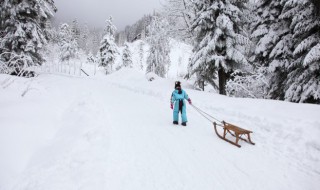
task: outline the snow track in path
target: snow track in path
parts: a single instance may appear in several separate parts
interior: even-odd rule
[[[52,141],[46,146],[35,153],[21,178],[19,179],[17,185],[12,189],[31,189],[36,190],[45,189],[49,190],[64,189],[99,189],[104,186],[106,177],[105,172],[105,168],[108,164],[107,162],[110,136],[109,131],[109,120],[104,107],[101,106],[90,93],[81,93],[80,99],[75,99],[65,111],[62,115],[61,121],[56,125],[60,125],[58,131]]]

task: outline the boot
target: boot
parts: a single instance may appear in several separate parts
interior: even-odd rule
[[[186,126],[186,122],[182,122],[181,124],[182,126]]]
[[[178,121],[173,121],[174,126],[175,125],[178,125]]]

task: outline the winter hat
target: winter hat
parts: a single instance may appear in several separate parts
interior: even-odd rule
[[[178,87],[182,88],[181,87],[181,82],[180,81],[176,81],[175,84],[175,89]]]

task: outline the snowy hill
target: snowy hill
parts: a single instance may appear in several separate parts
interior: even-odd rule
[[[0,190],[30,189],[34,190],[81,189],[96,190],[105,189],[171,189],[209,190],[216,189],[232,190],[237,189],[263,189],[313,190],[318,189],[320,178],[320,143],[319,136],[320,132],[319,105],[297,104],[279,101],[229,98],[220,95],[192,90],[187,82],[183,81],[183,86],[191,98],[194,104],[215,116],[253,131],[252,139],[256,143],[255,147],[241,141],[240,149],[221,140],[215,135],[212,124],[199,115],[192,107],[187,106],[188,127],[172,126],[172,111],[169,106],[170,95],[173,89],[174,80],[158,78],[150,83],[146,78],[144,72],[136,69],[123,69],[108,76],[76,77],[44,74],[32,79],[19,78],[0,74]]]

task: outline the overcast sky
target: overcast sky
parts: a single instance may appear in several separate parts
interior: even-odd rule
[[[58,24],[62,22],[70,22],[77,17],[78,22],[81,23],[87,22],[90,26],[95,27],[103,27],[105,22],[109,15],[113,16],[114,23],[119,30],[123,30],[126,25],[130,25],[132,24],[144,15],[151,13],[155,10],[161,8],[161,3],[165,0],[55,0],[55,4],[58,9],[58,11],[55,16],[56,21]]]

